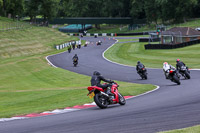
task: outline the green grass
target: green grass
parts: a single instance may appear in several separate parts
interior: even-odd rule
[[[77,105],[79,105],[93,101],[86,96],[88,92],[86,88],[90,85],[90,77],[78,74],[65,70],[58,68],[54,68],[49,65],[45,59],[46,56],[58,53],[67,50],[67,48],[60,50],[56,50],[53,46],[57,44],[62,44],[72,40],[78,40],[78,38],[69,36],[56,30],[50,28],[40,27],[33,27],[27,29],[9,30],[0,32],[0,101],[0,118],[4,117],[8,117],[25,114],[32,113],[37,113],[49,110]],[[144,85],[121,82],[117,82],[120,84],[120,91],[124,95],[137,95],[153,89],[156,87],[152,85]],[[84,44],[84,41],[81,43]]]
[[[106,58],[107,58],[115,62],[122,63],[120,64],[125,64],[133,66],[135,66],[137,61],[141,61],[146,67],[158,68],[162,68],[162,64],[166,61],[171,64],[174,65],[176,64],[176,59],[179,58],[184,62],[185,62],[188,67],[191,68],[200,68],[200,59],[199,61],[200,55],[200,44],[195,45],[177,49],[169,50],[146,50],[145,51],[144,46],[146,43],[135,42],[137,43],[125,43],[121,44],[121,43],[116,44],[108,50],[105,54]]]
[[[139,41],[139,39],[119,39],[118,43],[119,42],[123,42],[134,41]]]
[[[170,131],[160,132],[158,133],[199,133],[200,131],[200,125],[196,126],[195,126],[187,128],[174,130]]]
[[[188,27],[195,28],[200,27],[200,19],[199,18],[197,19],[193,19],[188,21],[184,23],[176,24],[170,26],[172,27],[176,27],[174,26],[179,27]]]
[[[17,29],[28,28],[32,27],[29,23],[21,21],[16,21],[18,20],[13,21],[12,19],[6,18],[0,16],[0,33],[1,31],[10,30]]]

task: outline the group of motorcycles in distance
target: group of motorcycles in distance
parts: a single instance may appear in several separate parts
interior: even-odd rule
[[[184,63],[179,60],[181,59],[177,59],[177,61],[176,68],[166,62],[163,63],[163,71],[166,79],[168,79],[172,81],[173,82],[177,83],[179,85],[181,84],[180,79],[181,76],[185,78],[185,79],[189,79],[191,78],[190,76],[190,72],[188,68]],[[139,61],[138,62],[136,66],[137,73],[139,74],[142,79],[147,79],[147,70],[143,64]]]

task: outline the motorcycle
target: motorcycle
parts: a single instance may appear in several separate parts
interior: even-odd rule
[[[170,69],[169,72],[168,76],[171,81],[177,83],[179,86],[181,84],[180,81],[179,77],[175,69]]]
[[[74,57],[73,62],[74,67],[76,67],[78,63],[78,61],[76,57],[75,59]]]
[[[147,72],[146,68],[141,68],[138,72],[138,73],[142,79],[147,79]]]
[[[180,70],[179,71],[180,74],[186,79],[190,79],[190,73],[186,66],[181,66]]]
[[[98,40],[97,45],[101,45],[102,43],[103,42],[99,41]]]
[[[111,88],[110,92],[111,92],[110,94],[104,93],[106,92],[108,88],[107,89],[103,89],[99,87],[95,86],[90,86],[87,88],[89,92],[87,95],[88,96],[91,98],[94,98],[94,100],[97,106],[102,109],[107,108],[108,105],[115,104],[119,103],[121,105],[125,105],[126,103],[126,101],[124,97],[121,93],[118,92],[118,89],[119,85],[115,82],[111,84]]]

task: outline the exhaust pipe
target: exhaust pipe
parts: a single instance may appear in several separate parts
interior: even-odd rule
[[[107,96],[105,97],[109,98],[109,95],[101,91],[100,91],[102,95]]]

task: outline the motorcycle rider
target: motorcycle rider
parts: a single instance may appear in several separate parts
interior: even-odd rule
[[[182,66],[186,66],[184,62],[183,64],[182,60],[181,62],[179,58],[178,60],[177,58],[176,63],[177,61],[176,68],[179,72],[180,71]],[[186,67],[186,68],[188,72],[188,67]]]
[[[67,46],[68,52],[69,54],[71,51],[71,45],[69,45]]]
[[[109,94],[110,94],[110,89],[111,85],[109,84],[102,84],[99,82],[103,81],[109,83],[113,83],[114,81],[106,79],[97,71],[95,71],[94,70],[93,75],[91,79],[91,86],[97,86],[103,88],[101,89],[105,89],[108,88],[106,93]]]
[[[169,73],[170,69],[176,70],[176,68],[166,62],[164,62],[163,65],[163,69],[166,79],[169,79]]]
[[[99,40],[97,43],[97,45],[101,45],[102,42]]]
[[[144,68],[146,67],[139,61],[138,60],[136,67],[137,73],[140,73],[140,71],[143,67]],[[145,71],[146,71],[146,70],[145,69]]]
[[[72,59],[74,63],[75,61],[78,62],[78,57],[76,53]]]

